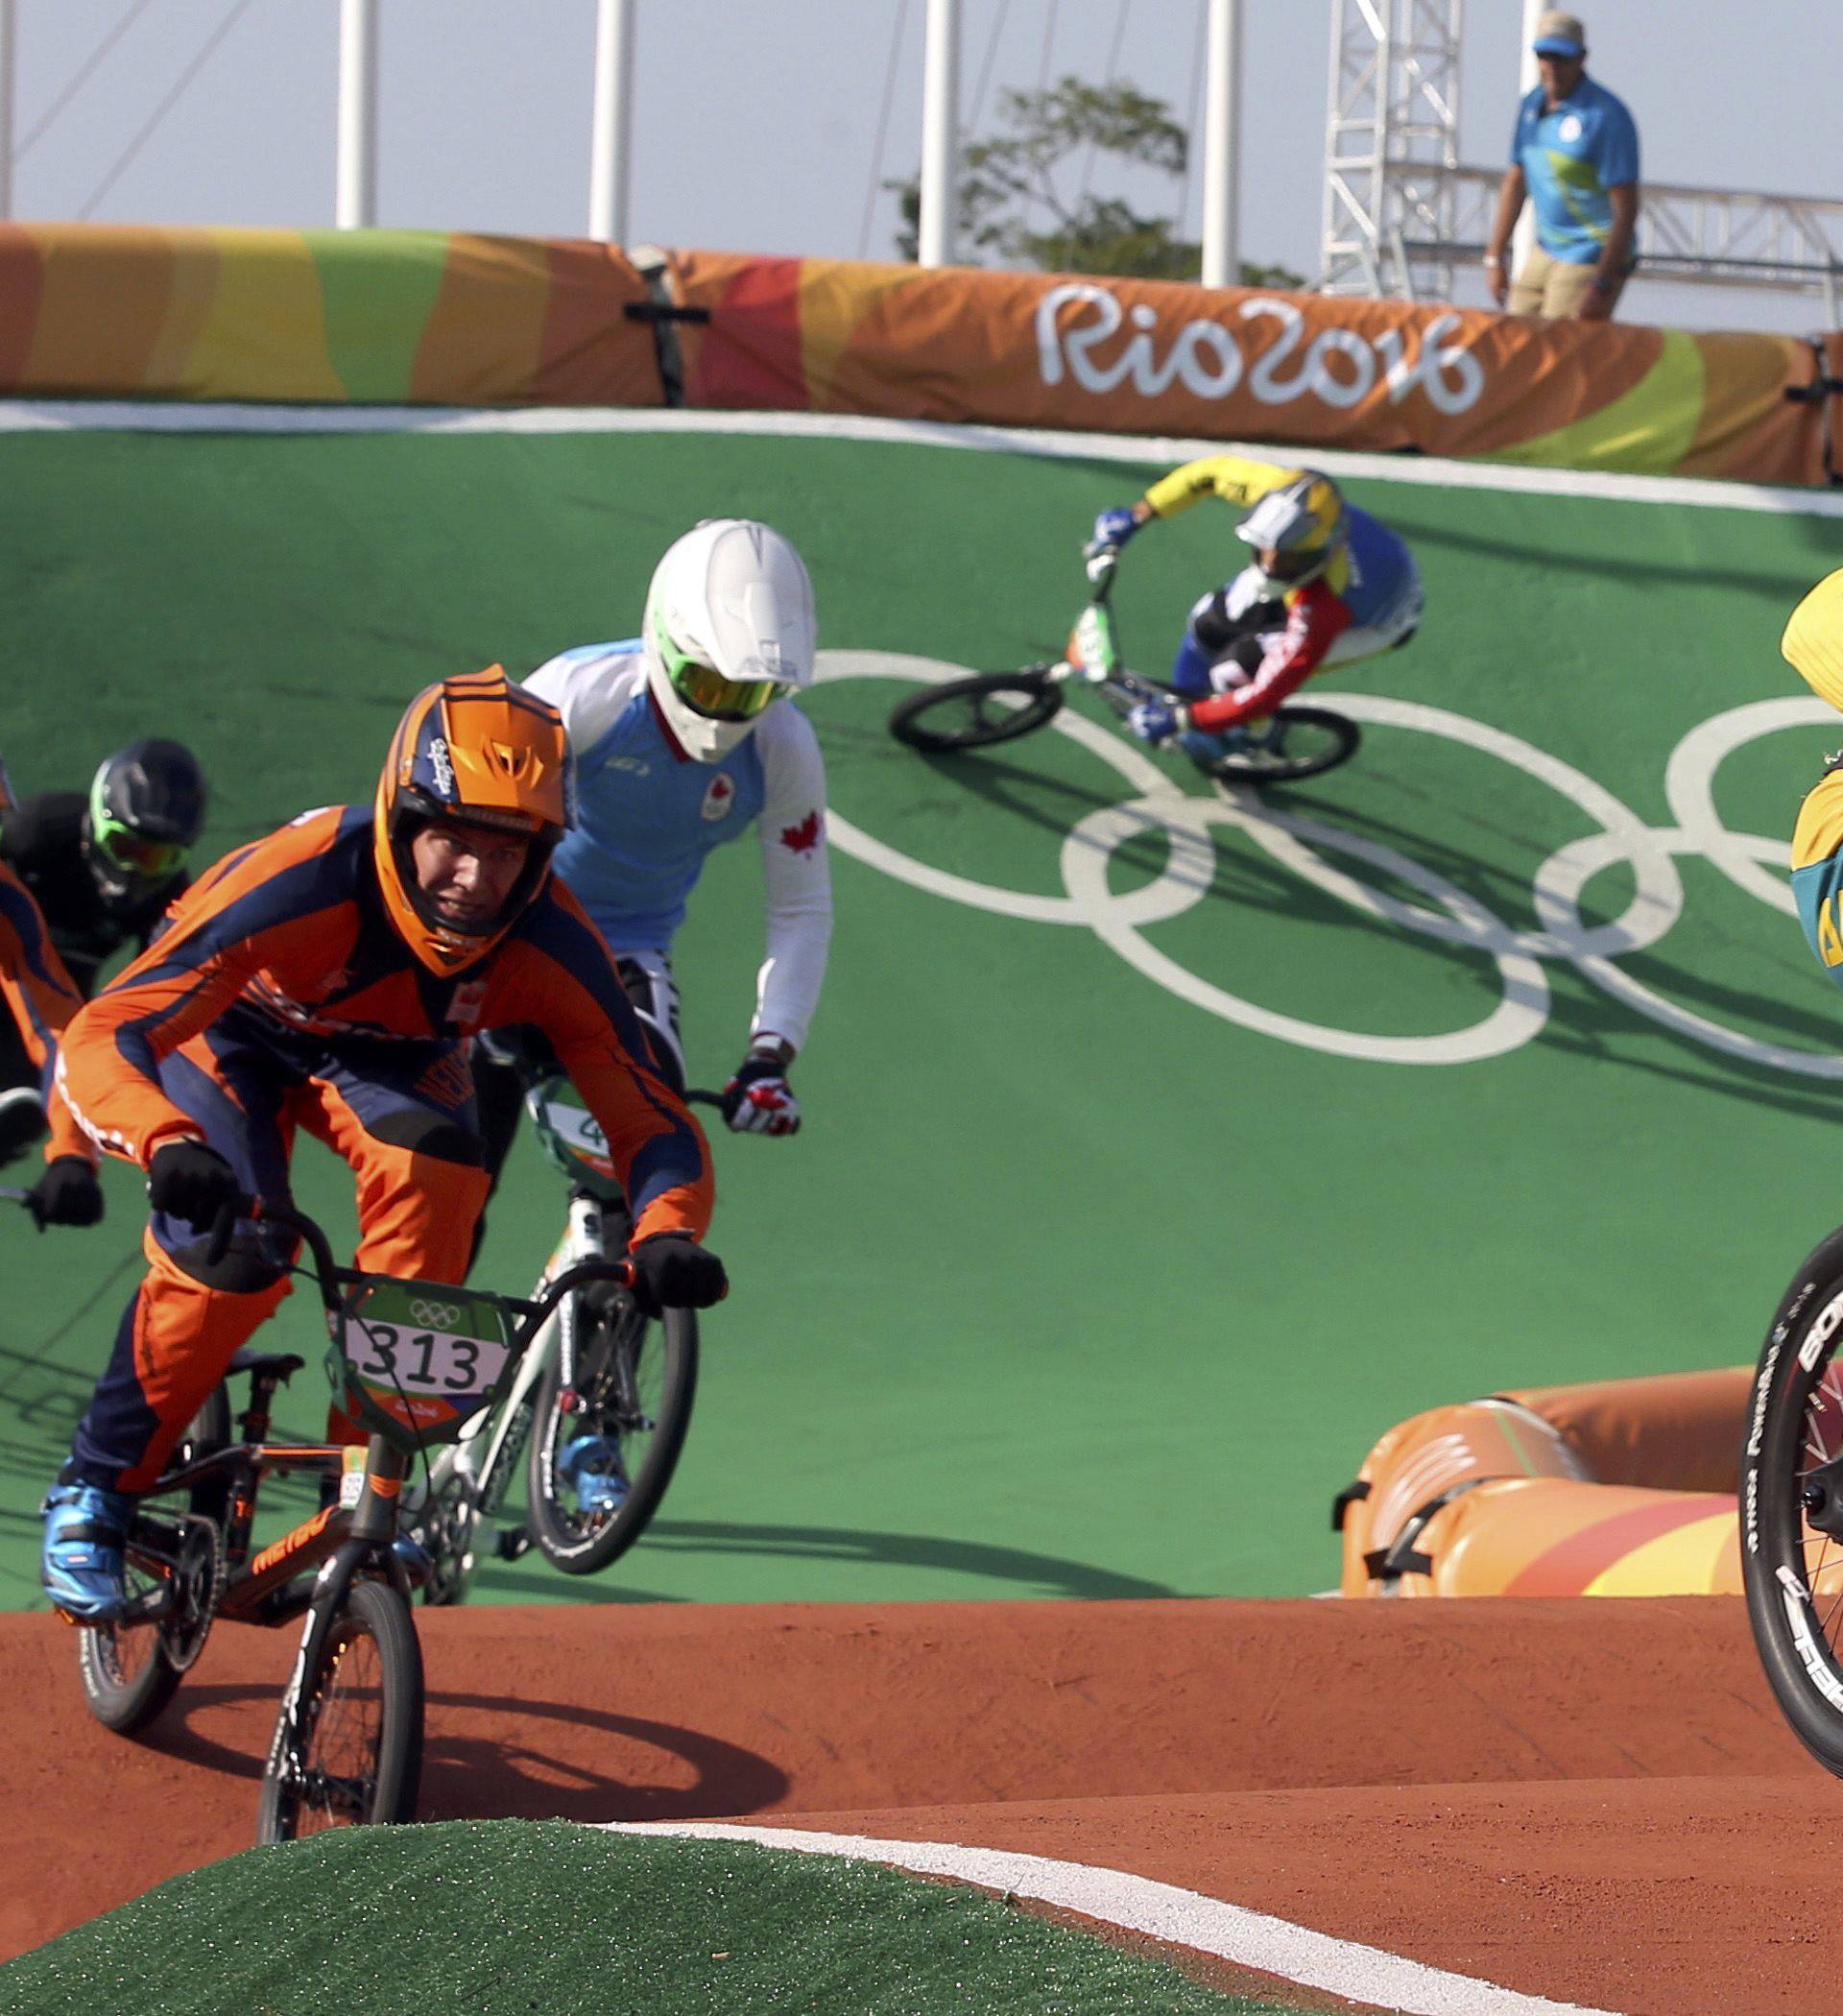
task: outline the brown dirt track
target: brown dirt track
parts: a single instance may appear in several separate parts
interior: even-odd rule
[[[879,1836],[980,1843],[1127,1869],[1519,1989],[1639,2016],[1741,2016],[1830,2006],[1835,1991],[1835,1851],[1843,1836],[1843,1788],[1806,1759],[1771,1706],[1737,1601],[1686,1598],[1655,1601],[1225,1602],[490,1609],[421,1614],[430,1692],[424,1817],[760,1818]],[[295,1635],[222,1629],[148,1743],[129,1743],[94,1726],[81,1706],[71,1633],[49,1617],[0,1618],[0,1695],[9,1705],[0,1790],[6,1812],[0,1950],[7,1957],[251,1838],[258,1773]]]

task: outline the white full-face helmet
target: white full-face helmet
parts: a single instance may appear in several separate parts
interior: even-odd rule
[[[643,622],[643,647],[651,689],[682,748],[697,761],[717,762],[743,741],[774,700],[810,685],[814,673],[816,632],[812,586],[805,565],[790,542],[762,522],[726,517],[703,521],[666,549],[651,580]]]

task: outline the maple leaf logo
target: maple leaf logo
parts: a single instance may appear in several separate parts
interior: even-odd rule
[[[780,843],[791,852],[801,855],[811,852],[816,849],[821,833],[821,819],[819,811],[815,808],[797,824],[783,828],[780,834]]]

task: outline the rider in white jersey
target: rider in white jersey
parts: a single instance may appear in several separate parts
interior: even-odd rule
[[[767,932],[745,1055],[723,1091],[722,1112],[730,1130],[784,1137],[798,1131],[802,1115],[786,1074],[806,1038],[823,985],[832,921],[823,762],[814,730],[791,700],[814,679],[815,627],[811,580],[795,547],[770,527],[749,519],[704,520],[668,548],[651,578],[640,638],[570,648],[543,663],[525,684],[562,711],[577,764],[577,823],[556,849],[552,869],[583,904],[616,957],[631,997],[657,1026],[668,1048],[660,1066],[684,1086],[670,948],[708,852],[756,826],[762,854]],[[521,1087],[513,1057],[476,1051],[475,1071],[490,1168],[496,1178],[515,1130]],[[626,1489],[614,1445],[585,1435],[562,1452],[562,1466],[589,1509],[612,1508]]]

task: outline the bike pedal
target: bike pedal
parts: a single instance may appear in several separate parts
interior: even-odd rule
[[[522,1526],[501,1528],[495,1536],[493,1549],[495,1558],[507,1561],[516,1561],[531,1550],[532,1541],[528,1530]]]

